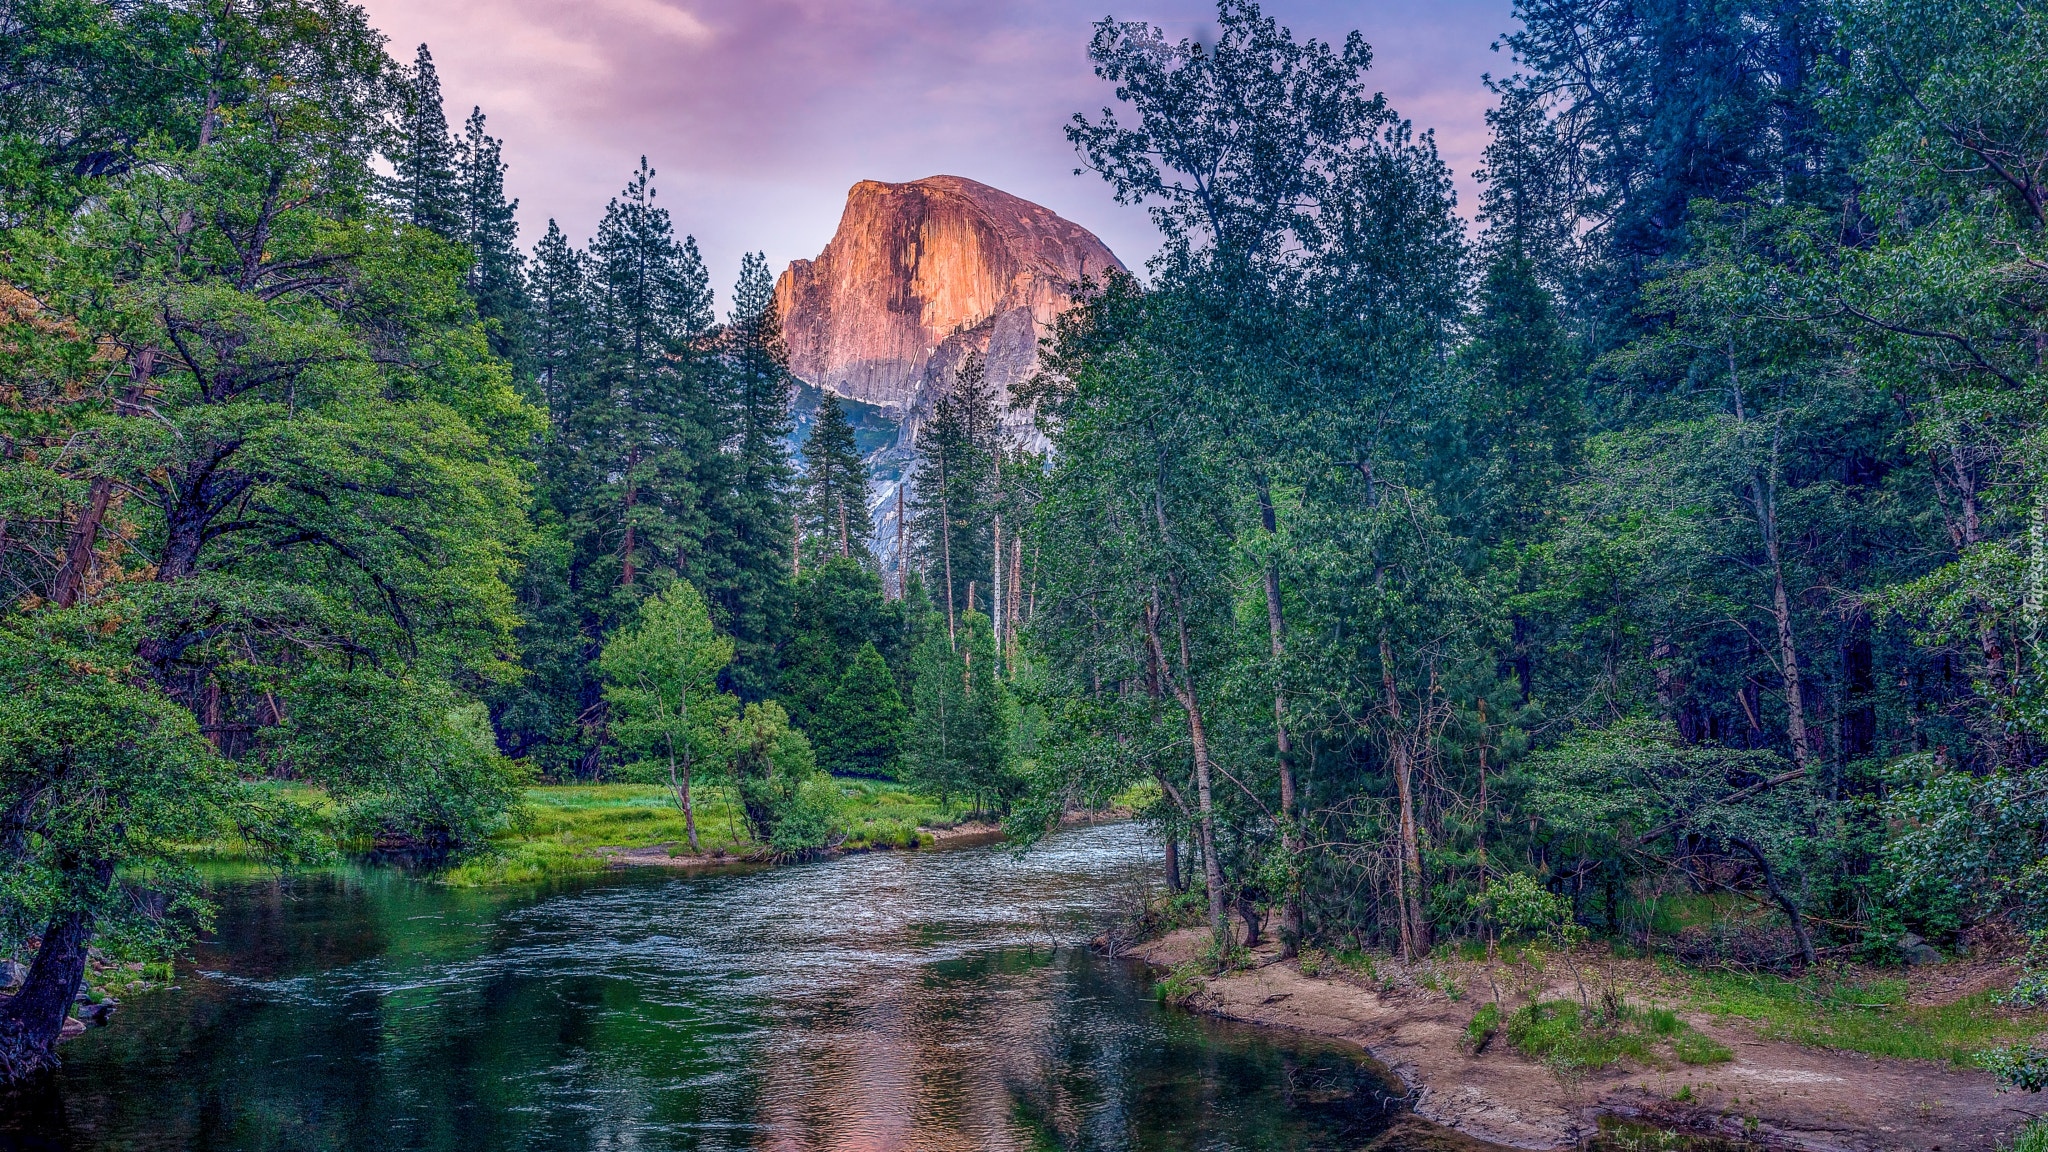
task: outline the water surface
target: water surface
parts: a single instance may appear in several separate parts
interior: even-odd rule
[[[109,1026],[64,1047],[65,1067],[49,1090],[12,1100],[0,1145],[33,1150],[520,1150],[1358,1149],[1382,1133],[1397,1111],[1382,1072],[1351,1049],[1160,1009],[1140,975],[1077,947],[1117,895],[1156,867],[1157,847],[1136,824],[1071,829],[1022,857],[1004,847],[864,855],[800,866],[705,875],[619,874],[542,891],[453,891],[385,867],[223,885],[218,927],[176,989],[135,997]]]

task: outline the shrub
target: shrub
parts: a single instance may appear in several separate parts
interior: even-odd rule
[[[1184,1005],[1206,990],[1201,965],[1191,961],[1174,967],[1155,987],[1155,993],[1163,1003]]]
[[[1467,1036],[1476,1054],[1498,1033],[1500,1026],[1500,1006],[1496,1003],[1488,1003],[1480,1006],[1467,1026]]]

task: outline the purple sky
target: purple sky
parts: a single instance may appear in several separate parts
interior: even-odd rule
[[[1091,22],[1106,15],[1161,24],[1172,38],[1204,34],[1215,9],[1205,0],[363,0],[402,61],[424,40],[436,55],[451,121],[458,127],[472,104],[481,104],[510,161],[510,194],[521,199],[522,242],[530,246],[553,216],[580,245],[644,151],[659,174],[660,201],[702,245],[723,305],[743,250],[766,250],[772,268],[817,253],[834,230],[847,188],[861,178],[899,181],[943,173],[973,178],[1037,202],[1093,230],[1134,269],[1152,253],[1158,240],[1142,210],[1117,206],[1098,176],[1072,176],[1075,158],[1060,129],[1074,111],[1096,111],[1112,98],[1084,56]],[[1269,0],[1265,10],[1300,35],[1333,40],[1358,27],[1376,51],[1371,81],[1420,129],[1434,128],[1469,217],[1487,97],[1479,76],[1509,71],[1509,60],[1488,47],[1511,23],[1510,0]]]

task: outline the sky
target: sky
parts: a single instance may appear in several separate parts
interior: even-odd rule
[[[1061,129],[1075,112],[1096,112],[1114,98],[1085,57],[1091,23],[1107,15],[1159,25],[1173,38],[1210,38],[1214,0],[363,0],[400,61],[428,43],[441,77],[449,119],[458,129],[472,105],[481,106],[510,166],[507,191],[520,200],[521,242],[529,247],[555,218],[574,243],[582,244],[644,153],[657,172],[658,201],[701,246],[723,306],[744,252],[765,251],[772,269],[815,255],[832,236],[849,186],[861,179],[903,181],[941,173],[973,178],[1045,206],[1093,231],[1134,269],[1155,251],[1159,240],[1143,210],[1117,205],[1099,176],[1072,174],[1078,162]],[[1511,0],[1268,0],[1264,9],[1299,36],[1337,41],[1356,27],[1375,49],[1370,82],[1420,130],[1432,129],[1458,183],[1461,213],[1470,217],[1489,96],[1480,77],[1510,71],[1507,54],[1489,48],[1512,25]]]

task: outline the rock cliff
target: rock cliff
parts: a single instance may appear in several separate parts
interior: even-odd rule
[[[918,422],[970,352],[982,352],[999,395],[1030,376],[1037,363],[1037,340],[1072,302],[1069,285],[1123,266],[1095,235],[1046,209],[970,179],[936,176],[900,184],[864,181],[853,186],[835,236],[815,260],[795,260],[778,280],[775,299],[794,375],[834,394],[880,406],[906,422],[903,444],[908,447]],[[1004,423],[1021,436],[1029,433],[1029,414],[1015,413]]]

